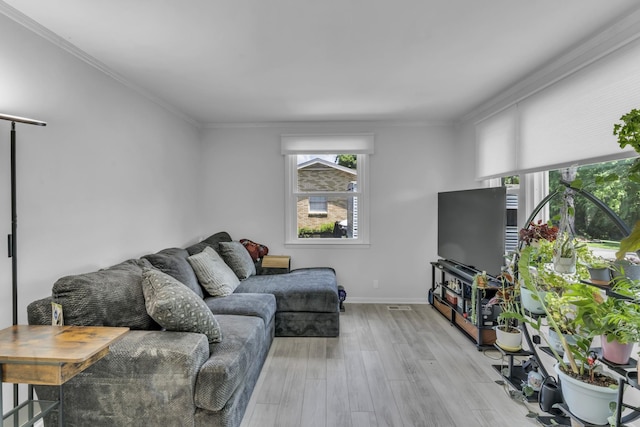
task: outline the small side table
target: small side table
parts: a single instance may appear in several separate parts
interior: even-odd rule
[[[267,255],[262,258],[261,266],[263,270],[263,274],[278,274],[289,273],[290,269],[291,257],[284,255]]]
[[[102,358],[109,352],[109,346],[126,333],[130,329],[121,327],[61,326],[33,325],[16,325],[0,331],[0,373],[2,382],[29,384],[29,398],[3,416],[3,424],[17,424],[17,420],[28,419],[26,426],[31,425],[59,406],[59,425],[63,427],[63,384],[74,376]],[[33,385],[60,385],[59,401],[34,401],[33,396]],[[0,414],[4,414],[2,406],[2,388],[0,385]]]

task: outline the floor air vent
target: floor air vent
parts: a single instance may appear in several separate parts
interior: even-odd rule
[[[389,305],[391,306],[387,306],[387,309],[391,311],[410,311],[413,309],[409,306],[405,305]]]

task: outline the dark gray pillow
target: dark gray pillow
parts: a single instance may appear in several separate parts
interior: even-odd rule
[[[62,277],[53,285],[52,294],[53,300],[63,306],[65,324],[81,326],[103,326],[126,327],[133,329],[159,329],[158,325],[148,314],[145,308],[145,301],[141,285],[142,279],[142,268],[151,266],[149,262],[143,259],[128,260],[108,268],[88,273]]]
[[[201,252],[206,247],[211,247],[217,252],[219,248],[219,242],[228,242],[232,241],[231,236],[226,232],[219,232],[212,235],[200,242],[190,246],[186,248],[190,255],[193,255]]]
[[[239,279],[243,280],[251,276],[256,274],[256,270],[255,265],[251,256],[242,243],[235,241],[230,242],[219,242],[219,252],[227,265],[229,265]]]
[[[145,268],[143,272],[142,287],[145,299],[146,310],[155,321],[167,330],[171,331],[203,333],[207,336],[209,343],[221,342],[222,338],[220,327],[215,317],[204,301],[191,290],[171,276],[153,268]]]
[[[178,248],[167,248],[155,254],[145,255],[143,258],[148,260],[155,268],[171,276],[203,298],[204,294],[193,269],[187,260],[189,254],[186,249]]]

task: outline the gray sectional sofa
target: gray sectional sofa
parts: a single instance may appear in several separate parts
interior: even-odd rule
[[[231,295],[213,298],[202,287],[188,259],[209,247],[219,252],[221,242],[232,242],[228,233],[220,232],[189,248],[170,248],[97,271],[60,278],[53,286],[52,296],[32,302],[27,308],[29,324],[51,324],[51,301],[62,305],[66,325],[125,326],[131,330],[112,346],[107,356],[63,385],[64,426],[123,426],[146,425],[187,426],[239,426],[274,336],[337,336],[339,332],[339,301],[335,272],[328,267],[294,270],[287,274],[271,275],[254,274],[242,280]],[[217,334],[162,329],[147,310],[150,297],[144,283],[149,275],[170,279],[181,295],[198,306],[211,311]],[[59,387],[35,386],[39,399],[58,399]],[[57,425],[57,413],[45,419],[45,425]]]

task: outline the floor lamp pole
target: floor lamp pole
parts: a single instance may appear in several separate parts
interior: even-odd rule
[[[18,282],[17,278],[18,274],[17,267],[17,209],[16,162],[16,139],[15,122],[12,121],[10,134],[11,136],[11,151],[10,155],[11,171],[11,219],[12,223],[11,234],[9,237],[9,255],[12,259],[12,291],[13,325],[18,325],[18,300],[17,296],[18,292]]]
[[[12,260],[12,319],[13,325],[18,325],[18,279],[17,256],[17,200],[16,165],[16,131],[15,126],[16,122],[42,126],[46,126],[46,122],[10,115],[0,114],[0,119],[11,121],[11,126],[10,137],[11,141],[10,154],[11,176],[11,223],[12,221],[11,233],[8,237],[8,255]],[[14,407],[18,407],[19,401],[18,384],[13,384],[13,393]]]

